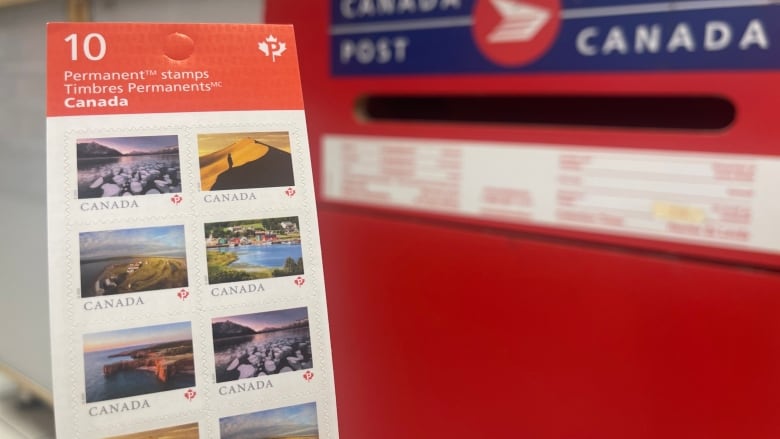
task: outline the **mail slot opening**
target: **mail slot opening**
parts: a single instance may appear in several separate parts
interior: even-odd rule
[[[586,127],[640,128],[655,129],[721,130],[729,126],[734,120],[736,112],[734,105],[727,99],[714,96],[633,96],[608,97],[600,96],[419,96],[396,96],[376,95],[361,98],[356,107],[357,116],[363,120],[374,121],[445,122],[514,125],[550,125]]]

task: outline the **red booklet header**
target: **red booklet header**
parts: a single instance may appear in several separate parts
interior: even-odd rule
[[[146,24],[54,23],[48,25],[47,116],[58,116],[207,111],[274,110],[303,110],[296,50],[292,26],[279,25],[251,26],[232,25],[221,27],[199,24]]]

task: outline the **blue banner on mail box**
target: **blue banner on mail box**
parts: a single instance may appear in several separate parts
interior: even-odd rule
[[[528,72],[649,71],[774,69],[780,67],[780,5],[776,0],[686,0],[682,1],[620,0],[332,0],[330,33],[332,73],[337,76],[372,75]]]

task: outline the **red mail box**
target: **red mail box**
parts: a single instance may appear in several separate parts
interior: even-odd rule
[[[331,326],[340,429],[344,438],[453,437],[591,438],[773,438],[780,435],[780,152],[773,105],[780,97],[780,6],[769,1],[461,0],[291,2],[267,0],[267,21],[295,24],[316,184]]]

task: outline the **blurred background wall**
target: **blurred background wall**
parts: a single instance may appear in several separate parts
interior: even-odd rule
[[[69,2],[65,0],[0,0],[0,134],[0,245],[0,369],[42,394],[44,400],[51,389],[51,376],[48,311],[46,211],[45,132],[45,22],[68,19]],[[91,0],[84,9],[93,21],[236,22],[256,23],[262,21],[263,0]]]

